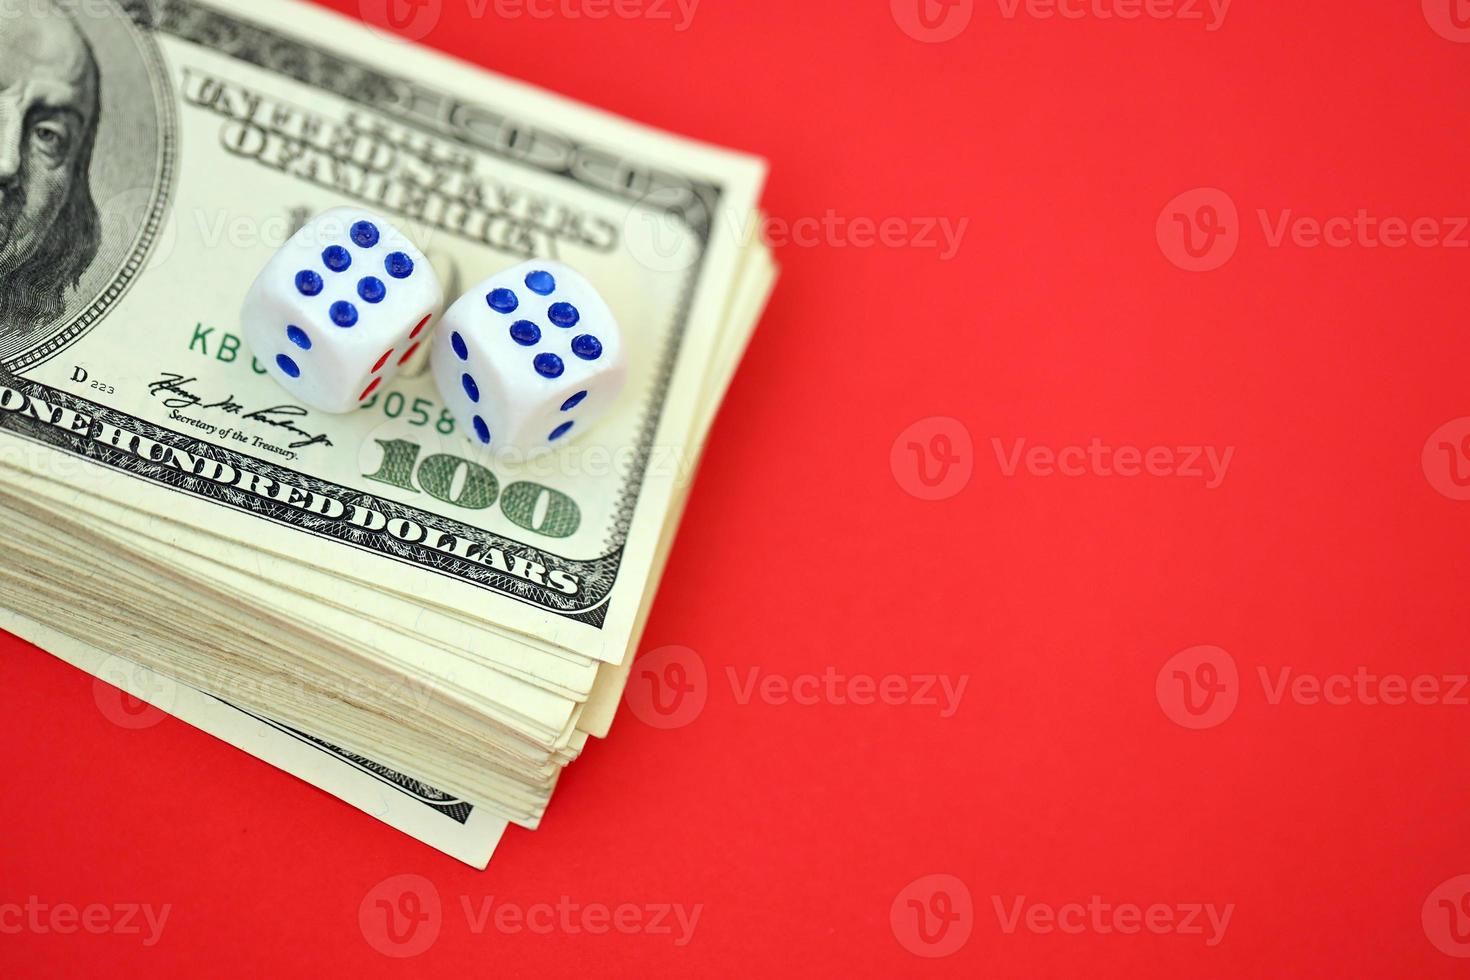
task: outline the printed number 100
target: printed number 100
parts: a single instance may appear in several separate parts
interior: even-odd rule
[[[520,481],[507,485],[502,493],[497,479],[491,471],[473,461],[447,453],[437,453],[418,460],[422,447],[408,440],[374,440],[383,452],[382,462],[376,473],[364,474],[366,478],[412,492],[423,492],[446,503],[472,510],[486,509],[499,501],[502,512],[512,523],[527,530],[553,538],[565,538],[575,533],[580,524],[580,511],[575,501],[563,493],[530,481]]]

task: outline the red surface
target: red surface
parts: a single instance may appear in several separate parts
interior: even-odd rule
[[[708,670],[707,705],[687,726],[661,731],[630,713],[566,775],[541,832],[510,831],[488,873],[475,873],[182,723],[125,732],[97,711],[89,678],[20,642],[6,641],[0,901],[171,903],[162,942],[143,950],[137,936],[0,935],[0,974],[76,973],[112,963],[154,975],[344,974],[722,976],[1454,976],[1470,968],[1449,926],[1470,867],[1463,754],[1470,707],[1445,702],[1467,659],[1465,596],[1470,519],[1431,432],[1470,413],[1463,248],[1271,245],[1258,215],[1466,216],[1467,46],[1445,38],[1415,3],[1235,3],[1218,31],[1184,20],[1044,19],[985,0],[953,41],[921,44],[901,31],[886,4],[702,3],[686,32],[661,19],[479,18],[447,0],[429,44],[656,125],[765,154],[774,168],[765,204],[776,218],[971,219],[959,251],[826,243],[781,248],[784,277],[718,422],[644,645],[690,647]],[[1229,472],[1215,490],[1194,477],[1004,474],[992,442],[1085,447],[1094,436],[1111,446],[1234,446]],[[727,673],[823,674],[829,667],[848,675],[940,673],[971,680],[954,716],[920,705],[780,704],[736,698]],[[670,936],[472,931],[460,906],[499,903],[703,904],[693,942],[676,949]],[[1096,897],[1105,903],[1234,905],[1222,942],[1197,935],[1003,929],[1017,898],[1057,908]],[[441,935],[406,965],[378,954],[357,925],[364,895],[397,874],[425,875],[445,900]],[[1238,252],[1216,271],[1185,272],[1170,262],[1168,201],[1198,187],[1222,189],[1238,209]],[[919,500],[890,465],[899,432],[942,415],[973,478],[947,500]],[[1354,686],[1339,706],[1271,695],[1282,669],[1322,678],[1359,671],[1445,678],[1437,704],[1371,705]],[[1199,731],[1178,698],[1170,657],[1202,644],[1222,648],[1238,670],[1233,714]],[[920,959],[912,909],[933,873],[963,881],[973,901],[973,933],[946,959]]]

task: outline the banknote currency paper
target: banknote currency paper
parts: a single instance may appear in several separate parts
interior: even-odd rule
[[[765,170],[759,160],[668,136],[391,39],[318,9],[271,0],[245,4],[40,0],[0,30],[72,45],[62,124],[30,174],[49,164],[48,182],[0,204],[0,503],[17,527],[12,549],[23,563],[0,577],[0,597],[16,630],[88,670],[100,651],[173,676],[205,706],[187,712],[224,739],[248,718],[377,766],[427,775],[485,817],[472,836],[434,844],[472,861],[492,847],[493,814],[535,827],[560,769],[608,726],[711,421],[775,278],[765,247],[745,238]],[[489,459],[459,432],[417,363],[350,416],[321,416],[284,398],[241,343],[236,320],[240,296],[262,262],[306,216],[348,199],[387,213],[422,244],[451,290],[530,255],[572,262],[600,285],[626,327],[633,364],[628,390],[613,415],[571,448],[538,460]],[[423,704],[326,694],[364,677],[433,691]],[[252,680],[291,673],[300,684],[264,696]],[[57,71],[14,44],[21,74]],[[171,634],[184,624],[205,634],[192,645]],[[211,692],[240,694],[226,712]]]
[[[129,498],[211,531],[375,583],[611,663],[623,659],[648,569],[680,469],[691,465],[686,438],[742,252],[732,229],[745,226],[764,173],[758,160],[671,138],[384,38],[317,9],[262,0],[243,13],[180,0],[132,10],[144,24],[79,14],[74,20],[91,32],[103,93],[91,157],[109,179],[91,178],[102,242],[58,319],[0,324],[0,366],[13,375],[9,389],[80,414],[103,430],[31,426],[15,411],[5,428],[102,463],[89,481],[104,495]],[[565,453],[515,465],[478,457],[464,438],[435,453],[456,431],[426,376],[391,388],[362,412],[334,418],[293,405],[253,363],[235,328],[243,284],[288,233],[291,209],[312,213],[348,196],[394,215],[463,282],[525,256],[550,255],[575,264],[597,282],[628,327],[632,371],[618,411]]]
[[[482,869],[486,867],[508,825],[483,810],[409,777],[300,731],[243,710],[181,684],[167,676],[143,669],[124,657],[102,650],[1,607],[0,628],[23,638],[124,692],[334,795],[349,804],[459,860]]]

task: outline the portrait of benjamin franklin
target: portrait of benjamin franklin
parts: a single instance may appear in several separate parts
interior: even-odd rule
[[[152,26],[133,3],[126,7],[104,0],[22,0],[0,12],[0,369],[19,370],[48,358],[100,323],[137,273],[154,240],[166,203],[173,135],[173,99]]]
[[[99,118],[101,84],[92,48],[70,16],[47,0],[34,0],[27,16],[0,19],[0,284],[0,331],[24,330],[61,315],[67,287],[75,287],[99,248],[99,218],[88,179]]]

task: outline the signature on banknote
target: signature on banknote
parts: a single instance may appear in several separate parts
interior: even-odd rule
[[[332,442],[326,435],[313,433],[299,427],[296,422],[309,416],[310,410],[301,405],[287,404],[251,409],[236,400],[231,392],[220,397],[197,394],[187,386],[198,383],[198,378],[163,371],[157,379],[149,384],[151,395],[162,399],[163,406],[173,409],[197,409],[203,412],[223,413],[279,429],[296,438],[287,447],[294,450],[314,445],[332,446]],[[179,420],[193,423],[197,421],[184,416]]]

